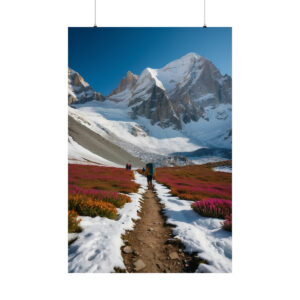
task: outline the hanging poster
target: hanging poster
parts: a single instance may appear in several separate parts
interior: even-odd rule
[[[231,28],[69,28],[68,83],[68,142],[69,146],[68,217],[68,272],[102,272],[175,273],[232,272],[232,77],[232,37]]]

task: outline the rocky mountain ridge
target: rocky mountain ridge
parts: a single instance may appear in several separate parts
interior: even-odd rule
[[[194,53],[189,53],[181,58],[170,63],[160,69],[156,69],[146,68],[139,77],[135,75],[134,82],[128,80],[129,84],[123,79],[111,95],[107,96],[107,100],[116,101],[122,103],[131,108],[131,114],[133,119],[141,116],[151,120],[152,125],[157,124],[163,128],[170,127],[181,130],[183,125],[193,121],[197,121],[201,118],[205,118],[205,108],[209,106],[216,106],[220,104],[231,104],[231,78],[228,74],[223,76],[215,66],[207,59]]]
[[[222,75],[212,62],[205,58],[194,53],[190,53],[178,59],[173,61],[160,69],[155,69],[147,68],[138,76],[129,71],[119,84],[110,94],[105,97],[99,93],[95,92],[83,79],[78,73],[70,69],[69,72],[69,103],[82,103],[93,100],[100,101],[111,101],[123,108],[128,108],[130,116],[134,120],[140,117],[144,117],[150,120],[152,125],[157,125],[163,128],[172,128],[178,130],[182,130],[186,124],[199,121],[201,119],[209,121],[209,115],[213,109],[225,104],[231,105],[232,98],[231,79],[230,75]],[[227,119],[232,110],[228,110],[216,111],[216,120]]]
[[[94,91],[92,87],[88,84],[78,72],[76,72],[70,68],[68,70],[68,105],[70,105],[76,103],[83,103],[96,100],[97,101],[103,101],[106,99],[105,98],[101,93]]]

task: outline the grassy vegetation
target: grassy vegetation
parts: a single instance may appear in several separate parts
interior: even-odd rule
[[[69,185],[69,195],[80,195],[86,199],[99,200],[106,202],[108,202],[119,208],[123,207],[125,203],[130,202],[131,202],[131,200],[129,196],[112,191],[106,191],[94,189],[87,189],[83,188],[73,185]]]
[[[231,200],[232,194],[232,187],[231,189],[232,178],[231,173],[217,172],[211,169],[219,164],[219,163],[200,165],[194,165],[179,167],[172,167],[156,168],[156,177],[157,181],[164,184],[170,188],[172,194],[181,198],[181,199],[197,201],[209,198],[215,198]]]
[[[116,208],[113,204],[99,200],[94,200],[90,198],[87,198],[82,195],[69,195],[69,210],[73,210],[77,212],[79,215],[84,216],[96,217],[97,216],[106,217],[112,219],[113,219],[117,216],[117,212]]]
[[[75,215],[88,216],[94,217],[99,216],[114,219],[117,217],[117,208],[123,207],[126,203],[131,202],[130,197],[121,193],[126,193],[137,192],[139,186],[132,180],[134,177],[133,172],[128,170],[117,168],[85,165],[69,164],[69,194],[68,201],[69,211],[73,212],[69,215],[69,232],[75,232],[80,229],[76,228],[76,219]]]
[[[68,232],[71,233],[77,233],[82,231],[81,226],[80,228],[79,224],[81,221],[81,219],[78,219],[78,215],[76,211],[72,210],[69,210],[68,213]]]

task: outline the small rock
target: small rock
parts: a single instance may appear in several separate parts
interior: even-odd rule
[[[153,231],[153,228],[150,227],[148,230],[149,232]]]
[[[179,249],[179,253],[182,253],[182,249]]]
[[[172,260],[175,259],[179,259],[179,257],[177,253],[178,252],[173,252],[169,254],[169,255]]]
[[[185,267],[188,267],[190,265],[186,264],[185,263]]]
[[[129,254],[133,252],[131,247],[129,246],[127,246],[123,248],[123,252],[127,254]]]
[[[134,261],[135,271],[139,271],[145,268],[146,266],[144,262],[140,259],[138,259],[135,263]]]
[[[123,240],[124,243],[127,244],[130,242],[127,240]]]
[[[139,256],[139,254],[136,250],[132,250],[134,251],[132,252],[135,256]]]
[[[155,265],[160,269],[161,269],[160,265],[158,264]]]
[[[181,240],[180,240],[176,238],[170,238],[164,243],[167,244],[178,245],[178,247],[181,243]]]

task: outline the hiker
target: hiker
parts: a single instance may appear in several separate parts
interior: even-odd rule
[[[153,189],[152,179],[154,179],[155,175],[155,167],[154,163],[148,163],[147,165],[146,163],[146,167],[145,174],[147,178],[148,188],[149,189]]]
[[[127,162],[126,164],[126,170],[130,169],[129,168],[129,164]]]
[[[145,167],[143,167],[142,172],[144,175],[145,171]]]
[[[129,170],[131,170],[131,164],[129,164],[128,167]]]

